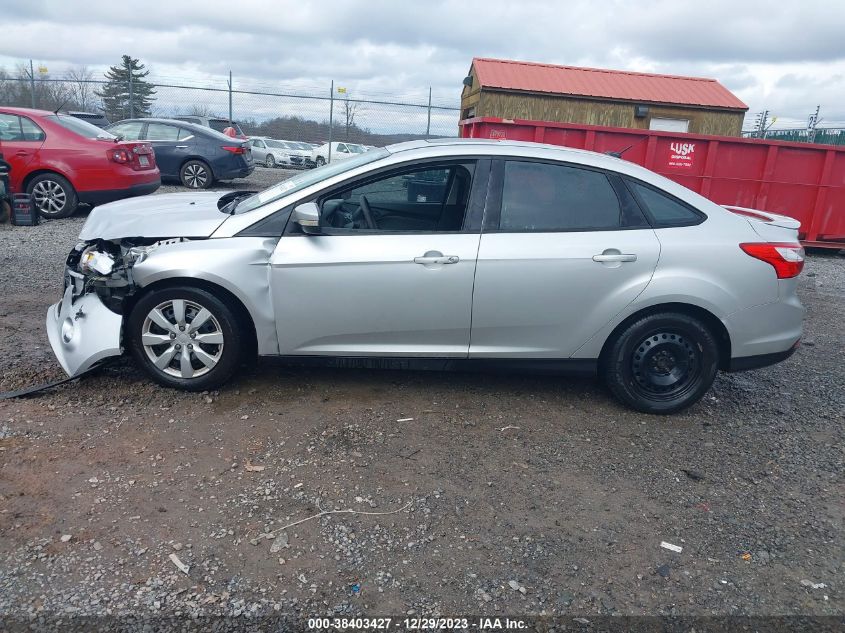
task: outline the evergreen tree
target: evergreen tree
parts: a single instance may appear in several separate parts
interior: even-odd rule
[[[105,73],[106,83],[102,86],[102,91],[94,93],[103,100],[103,108],[107,117],[112,121],[116,121],[129,118],[146,117],[150,116],[152,103],[156,94],[153,85],[145,80],[150,73],[138,59],[132,58],[128,55],[123,55],[120,65],[113,66]]]

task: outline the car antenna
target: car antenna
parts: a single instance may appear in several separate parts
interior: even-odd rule
[[[622,158],[624,153],[628,151],[635,146],[647,139],[649,137],[645,136],[644,137],[621,150],[603,152],[607,155],[612,156],[616,158]]]
[[[68,100],[67,98],[61,105],[54,110],[54,113],[57,117],[59,114],[59,110],[60,110],[67,104]]]

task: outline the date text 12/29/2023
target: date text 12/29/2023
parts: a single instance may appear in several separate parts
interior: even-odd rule
[[[359,617],[341,618],[309,618],[307,624],[308,630],[461,630],[523,630],[528,628],[528,624],[524,619],[501,617],[430,617],[371,617]]]

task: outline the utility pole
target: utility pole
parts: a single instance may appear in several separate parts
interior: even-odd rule
[[[233,127],[233,110],[232,102],[233,94],[232,96],[233,87],[232,76],[232,72],[230,69],[229,73],[228,86],[228,113],[229,125]]]
[[[427,114],[427,118],[426,137],[430,136],[431,112],[432,92],[431,85],[429,88],[428,103]]]
[[[31,106],[34,110],[36,107],[35,87],[34,72],[34,67],[32,59],[30,59],[30,77],[31,99]]]
[[[332,143],[333,119],[333,104],[334,86],[334,82],[332,79],[330,89],[330,112],[329,123],[328,146],[328,154],[327,163],[331,163]]]
[[[765,138],[765,134],[767,130],[767,123],[769,115],[769,110],[766,110],[758,114],[756,125],[755,138]]]
[[[818,105],[816,109],[815,113],[810,115],[808,123],[808,142],[812,143],[816,142],[815,141],[817,126],[819,122],[820,105]]]

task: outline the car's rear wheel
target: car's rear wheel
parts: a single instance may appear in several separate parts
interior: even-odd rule
[[[57,174],[51,173],[45,173],[37,176],[30,181],[27,187],[27,191],[32,198],[36,208],[43,218],[55,219],[68,217],[76,211],[78,204],[78,197],[76,191],[67,179]]]
[[[158,290],[142,297],[134,307],[127,322],[127,336],[133,354],[138,362],[155,381],[162,385],[192,391],[199,391],[216,388],[232,377],[242,357],[244,348],[243,331],[234,312],[228,305],[206,290],[184,286]]]
[[[687,314],[667,312],[647,315],[630,324],[613,339],[603,359],[603,378],[611,391],[623,404],[643,412],[657,414],[670,414],[684,409],[699,401],[713,383],[719,364],[719,348],[715,337],[705,324]]]
[[[322,166],[326,164],[325,160],[322,156],[318,156],[315,161],[317,167]]]
[[[265,166],[268,168],[274,168],[276,163],[274,158],[272,154],[267,154],[266,158],[265,159]]]
[[[196,160],[190,160],[183,165],[180,171],[180,177],[182,184],[186,187],[193,189],[208,189],[213,183],[213,175],[211,169],[204,161]]]

